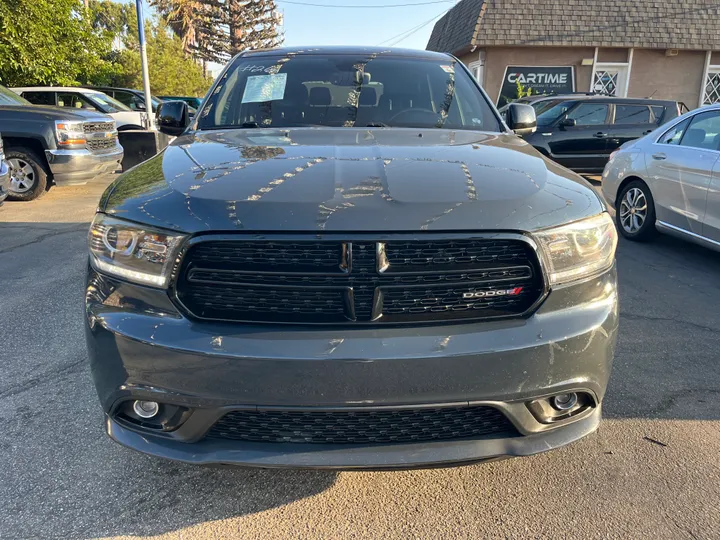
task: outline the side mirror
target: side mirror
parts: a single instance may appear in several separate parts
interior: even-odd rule
[[[164,101],[158,107],[156,116],[157,124],[159,131],[171,136],[178,136],[182,134],[190,123],[188,105],[183,101]]]
[[[574,127],[578,124],[577,123],[576,119],[564,117],[560,122],[559,125],[562,127]]]
[[[514,131],[517,135],[528,135],[534,133],[537,127],[537,122],[535,110],[532,106],[524,104],[511,103],[506,110],[506,122],[509,128]]]

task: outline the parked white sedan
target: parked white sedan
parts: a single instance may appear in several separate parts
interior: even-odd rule
[[[648,135],[625,145],[612,154],[604,170],[602,190],[607,201],[616,208],[616,218],[618,229],[623,236],[632,240],[649,240],[659,231],[677,236],[720,251],[720,103],[694,110],[662,126]]]
[[[19,87],[10,89],[35,105],[50,105],[76,109],[93,110],[110,115],[115,120],[118,131],[132,129],[146,129],[147,123],[147,115],[143,112],[134,111],[122,103],[102,92],[90,89],[73,87]]]

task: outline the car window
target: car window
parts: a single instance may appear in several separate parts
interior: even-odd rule
[[[531,102],[531,106],[535,109],[537,115],[549,109],[558,103],[558,100],[540,100],[532,103]]]
[[[687,119],[677,124],[669,130],[664,133],[657,142],[663,144],[678,145],[681,139],[684,132],[690,121],[690,119]]]
[[[608,105],[600,103],[582,103],[568,113],[567,118],[576,120],[577,125],[594,125],[605,124],[608,111]]]
[[[96,110],[96,107],[92,103],[79,93],[65,92],[57,92],[57,105],[61,107],[89,110]]]
[[[118,90],[114,90],[114,99],[118,101],[134,111],[140,110],[144,110],[144,105],[142,101],[134,94],[130,92]]]
[[[114,113],[122,111],[130,111],[129,107],[113,98],[101,92],[86,93],[85,95],[91,100],[103,106],[103,112],[108,113]]]
[[[0,85],[0,105],[32,105],[29,101],[12,91]]]
[[[389,56],[338,54],[334,55],[299,55],[292,57],[238,57],[226,72],[211,96],[207,100],[198,124],[200,129],[304,126],[353,127],[358,126],[468,129],[498,132],[502,127],[490,104],[484,97],[469,74],[453,58],[441,61]]]
[[[548,104],[539,112],[536,108],[537,123],[546,125],[551,124],[566,113],[577,101],[557,100],[549,100]]]
[[[663,116],[664,118],[666,108],[663,106],[651,106],[655,120],[656,125],[660,125],[662,124]]]
[[[636,105],[616,104],[615,109],[615,124],[651,124],[651,111],[649,107],[644,105]]]
[[[689,125],[680,142],[681,146],[712,150],[716,150],[720,149],[720,111],[710,111],[698,114],[693,117]]]
[[[40,105],[55,105],[54,100],[54,92],[48,91],[26,91],[22,93],[23,97],[33,104]]]

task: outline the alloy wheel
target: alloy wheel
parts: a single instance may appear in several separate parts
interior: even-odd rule
[[[35,172],[31,165],[25,160],[18,158],[10,158],[8,162],[10,170],[10,191],[17,193],[24,193],[30,191],[35,184],[36,178]]]
[[[648,206],[646,197],[644,193],[641,189],[633,187],[626,192],[621,202],[620,209],[620,221],[623,228],[626,232],[633,234],[637,233],[642,227],[647,217]]]

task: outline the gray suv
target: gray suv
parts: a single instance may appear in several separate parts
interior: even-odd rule
[[[617,336],[616,229],[601,200],[583,179],[545,158],[510,130],[526,133],[534,128],[534,113],[527,105],[510,106],[507,126],[462,63],[450,55],[419,51],[358,48],[271,49],[241,54],[228,63],[192,122],[185,102],[163,102],[157,117],[162,131],[179,137],[161,154],[123,174],[104,194],[89,233],[89,263],[85,301],[87,340],[91,369],[112,439],[141,452],[189,463],[312,468],[402,468],[459,464],[538,453],[565,445],[597,429]]]

